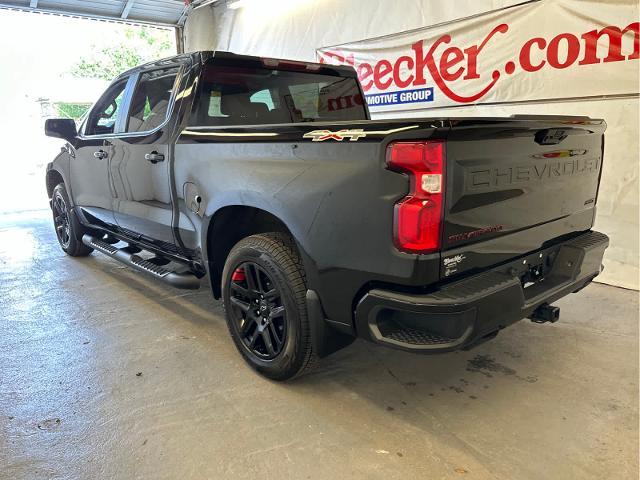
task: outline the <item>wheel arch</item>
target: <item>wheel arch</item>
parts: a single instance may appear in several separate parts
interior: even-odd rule
[[[233,246],[243,238],[251,235],[268,232],[281,232],[290,235],[295,241],[299,254],[301,249],[298,239],[286,222],[274,213],[259,207],[238,204],[224,206],[215,211],[205,224],[203,243],[207,262],[212,291],[215,298],[220,298],[222,273],[228,255]]]
[[[59,171],[55,169],[47,170],[46,177],[46,187],[48,198],[51,199],[53,195],[53,191],[56,186],[61,183],[66,184],[65,180],[63,176]]]

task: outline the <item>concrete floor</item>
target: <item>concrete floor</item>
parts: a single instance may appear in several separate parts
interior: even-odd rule
[[[429,357],[406,354],[360,342],[325,360],[315,373],[288,385],[264,380],[246,367],[229,338],[219,305],[205,289],[194,293],[175,290],[142,276],[99,254],[80,260],[66,257],[58,246],[46,211],[0,217],[0,479],[70,478],[234,479],[239,478],[377,479],[450,478],[481,479],[565,479],[638,478],[638,293],[596,284],[558,303],[563,309],[560,323],[540,326],[524,320],[473,351]]]

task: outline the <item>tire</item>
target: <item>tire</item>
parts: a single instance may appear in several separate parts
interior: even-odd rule
[[[274,232],[249,236],[238,242],[228,255],[222,275],[222,294],[228,328],[236,346],[247,363],[265,377],[279,381],[291,379],[311,370],[317,362],[317,357],[312,350],[311,335],[306,304],[306,283],[305,272],[294,242],[289,235]]]
[[[94,250],[81,242],[82,235],[87,232],[80,224],[70,209],[70,203],[64,183],[60,183],[54,189],[52,195],[52,212],[57,239],[62,249],[69,255],[75,257],[82,257],[87,256]]]

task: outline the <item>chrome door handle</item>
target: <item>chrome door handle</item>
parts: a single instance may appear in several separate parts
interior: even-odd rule
[[[108,153],[106,151],[102,150],[99,150],[93,153],[94,157],[101,160],[106,158],[108,157]]]
[[[163,154],[158,153],[157,151],[153,151],[153,152],[145,154],[145,159],[151,163],[154,164],[164,161],[165,158]]]

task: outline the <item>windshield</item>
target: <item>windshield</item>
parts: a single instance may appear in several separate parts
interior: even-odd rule
[[[192,126],[246,125],[327,121],[364,120],[367,116],[359,86],[355,77],[344,77],[325,74],[319,74],[308,71],[293,71],[273,69],[266,67],[261,68],[212,65],[207,65],[202,76],[202,86],[190,122]]]

